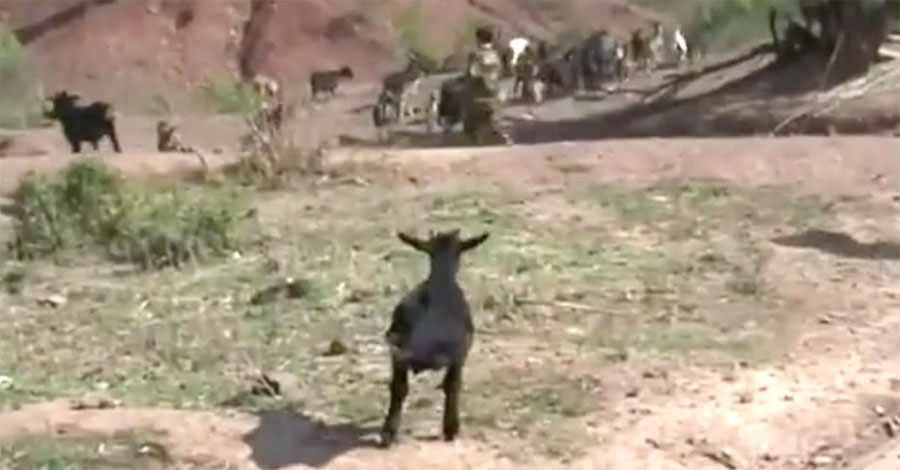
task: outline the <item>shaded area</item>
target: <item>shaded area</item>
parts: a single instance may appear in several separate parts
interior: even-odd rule
[[[14,29],[14,34],[19,42],[24,46],[26,46],[53,30],[61,28],[74,21],[79,19],[85,15],[91,7],[112,4],[118,0],[85,0],[48,16],[44,19],[32,24],[31,24]]]
[[[321,468],[338,456],[357,448],[376,447],[378,443],[373,439],[364,439],[364,435],[376,432],[375,428],[362,428],[352,424],[329,425],[292,410],[272,410],[259,413],[259,425],[254,430],[243,436],[242,440],[252,449],[251,458],[258,467],[267,470],[276,470],[292,465],[301,464],[317,468]]]
[[[749,70],[743,64],[771,54],[772,46],[763,44],[737,57],[713,64],[698,70],[671,76],[662,84],[641,89],[622,88],[617,92],[640,95],[640,102],[624,104],[588,116],[563,119],[530,121],[511,119],[514,125],[514,140],[518,143],[535,143],[565,140],[585,140],[622,137],[731,136],[770,134],[786,115],[784,107],[808,107],[803,94],[833,87],[841,82],[835,74],[823,78],[828,58],[818,54],[810,54],[788,63],[770,60]],[[831,132],[854,133],[894,129],[900,122],[900,112],[885,112],[861,119],[857,116],[845,119],[832,116],[799,119],[783,129],[787,133],[796,132],[826,134]],[[695,92],[687,91],[687,96],[679,97],[688,86],[694,86]],[[779,106],[771,101],[786,98]]]
[[[772,242],[784,246],[796,248],[813,248],[833,255],[851,258],[874,260],[900,260],[900,242],[886,242],[862,243],[844,233],[815,229],[811,229],[801,233],[773,238]]]

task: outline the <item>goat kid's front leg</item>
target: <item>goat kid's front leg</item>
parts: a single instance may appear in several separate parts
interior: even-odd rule
[[[393,360],[391,381],[389,386],[390,392],[390,400],[389,409],[381,431],[381,443],[382,447],[389,447],[396,439],[398,432],[404,401],[408,393],[408,365],[402,361]]]
[[[443,383],[443,388],[445,395],[444,411],[442,427],[444,441],[453,441],[459,433],[460,426],[459,419],[459,397],[461,388],[462,376],[462,367],[458,364],[453,364],[448,367]]]
[[[107,134],[112,144],[113,148],[116,153],[120,153],[122,152],[118,138],[116,128],[114,124],[109,126]]]

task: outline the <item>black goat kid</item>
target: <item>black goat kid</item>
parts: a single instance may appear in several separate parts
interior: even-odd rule
[[[48,117],[59,120],[62,126],[64,135],[70,146],[73,153],[80,153],[82,142],[90,142],[94,150],[98,150],[98,143],[101,138],[108,136],[116,153],[121,151],[115,128],[115,119],[111,105],[103,101],[96,101],[86,106],[75,104],[80,97],[76,94],[69,94],[65,90],[55,94],[52,98],[52,109],[47,113]]]
[[[462,253],[477,247],[489,237],[488,233],[469,238],[459,238],[459,229],[430,235],[426,241],[401,232],[397,234],[401,241],[428,255],[430,259],[430,271],[428,277],[402,298],[393,311],[391,324],[385,336],[391,348],[392,376],[390,383],[390,405],[380,434],[383,447],[389,446],[396,440],[404,401],[408,393],[408,379],[410,368],[414,375],[427,370],[447,369],[442,385],[445,396],[443,422],[443,436],[446,441],[453,441],[459,432],[459,397],[462,381],[462,370],[474,337],[474,328],[469,306],[456,279]]]

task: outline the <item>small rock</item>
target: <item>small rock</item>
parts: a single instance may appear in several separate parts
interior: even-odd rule
[[[107,394],[98,392],[89,393],[79,399],[74,400],[71,404],[71,409],[75,410],[108,409],[118,407],[120,403]]]
[[[629,389],[625,394],[625,396],[629,398],[633,398],[638,396],[640,392],[640,388],[636,387]]]
[[[889,387],[891,391],[896,392],[900,392],[900,378],[893,378],[889,380]]]
[[[875,412],[877,416],[881,417],[884,416],[885,412],[885,411],[883,407],[879,405],[874,407],[874,412]]]
[[[37,300],[38,305],[43,306],[47,306],[51,307],[56,308],[63,306],[67,303],[67,299],[63,296],[58,294],[54,294]]]
[[[325,356],[336,356],[345,354],[349,352],[349,348],[341,341],[337,339],[333,339],[329,344],[327,348],[324,353]]]
[[[895,418],[894,420],[885,420],[882,424],[883,429],[888,437],[893,438],[897,435],[897,423],[894,421],[900,421],[900,419]]]
[[[139,456],[150,457],[160,461],[170,461],[171,459],[166,449],[163,445],[153,442],[144,442],[138,447],[137,452]]]
[[[809,465],[813,467],[823,467],[828,466],[834,463],[835,459],[833,457],[826,455],[816,455],[809,460]]]
[[[14,383],[12,378],[8,376],[2,375],[0,375],[0,390],[6,390],[11,389]]]
[[[624,362],[628,360],[628,353],[625,349],[609,353],[605,356],[606,360],[613,362]]]
[[[702,452],[702,455],[725,467],[729,469],[736,470],[738,467],[733,456],[725,450],[707,450]]]
[[[748,404],[753,402],[753,396],[752,392],[748,391],[745,391],[738,394],[738,402],[741,404]]]

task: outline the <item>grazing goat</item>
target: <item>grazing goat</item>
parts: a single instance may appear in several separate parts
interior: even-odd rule
[[[400,119],[413,115],[410,104],[410,98],[417,93],[419,85],[424,75],[424,71],[417,60],[411,59],[405,69],[401,71],[391,73],[385,77],[382,83],[384,91],[392,93],[399,98],[400,110]]]
[[[664,60],[665,42],[663,27],[661,23],[655,21],[653,28],[653,33],[647,44],[649,55],[648,71],[652,71]]]
[[[60,91],[51,97],[52,107],[50,111],[46,113],[46,117],[59,120],[62,126],[64,135],[70,146],[73,153],[81,153],[81,142],[90,142],[94,150],[98,149],[98,141],[105,136],[109,138],[115,151],[120,154],[121,150],[117,136],[113,108],[109,103],[102,101],[96,101],[86,106],[77,105],[76,101],[80,98],[78,94],[70,94],[65,91]]]
[[[340,79],[352,79],[354,76],[352,69],[346,65],[337,70],[314,71],[310,75],[310,83],[313,100],[324,93],[327,95],[334,96]]]
[[[683,63],[689,56],[689,51],[687,42],[682,32],[680,27],[676,27],[673,33],[672,42],[673,51],[675,54],[679,64]]]
[[[548,95],[555,96],[561,96],[572,92],[577,88],[578,80],[578,68],[577,59],[574,53],[568,54],[568,52],[565,56],[547,60],[542,62],[538,71],[538,79],[545,85]]]
[[[251,81],[251,87],[256,94],[266,100],[274,99],[275,97],[279,95],[280,90],[280,86],[277,80],[273,78],[260,74],[257,74]]]
[[[455,77],[449,78],[442,82],[440,88],[437,103],[437,122],[442,128],[445,134],[449,133],[452,128],[463,119],[463,110],[466,105],[466,93],[467,79],[465,75],[460,75]]]
[[[531,44],[529,39],[522,37],[518,37],[511,39],[508,43],[508,48],[510,56],[509,59],[509,69],[514,72],[516,70],[516,66],[520,57]]]
[[[399,121],[399,101],[397,97],[389,92],[382,91],[373,109],[372,118],[380,142],[386,142],[390,133],[390,127]]]
[[[647,71],[650,69],[650,64],[651,58],[648,43],[639,27],[633,30],[630,41],[630,50],[635,68],[640,70]]]
[[[593,89],[616,78],[617,74],[619,48],[616,41],[606,30],[600,30],[587,38],[579,47],[578,59],[581,72],[581,76],[586,89]]]
[[[160,152],[173,152],[188,153],[193,152],[193,149],[183,144],[182,139],[178,131],[176,126],[165,120],[161,120],[157,122],[156,130],[157,132],[157,150]]]
[[[459,432],[459,398],[462,382],[462,370],[474,337],[474,327],[469,306],[462,289],[456,280],[461,254],[482,244],[489,237],[488,233],[469,238],[459,238],[459,229],[430,235],[426,241],[401,232],[397,235],[401,241],[428,255],[430,259],[430,271],[428,277],[402,298],[393,311],[391,323],[385,335],[391,350],[390,404],[381,432],[381,443],[386,448],[396,440],[404,401],[408,393],[409,370],[416,374],[423,371],[447,369],[442,385],[445,396],[442,432],[445,441],[453,441]]]
[[[433,134],[435,126],[438,125],[440,118],[439,114],[440,108],[440,89],[434,89],[429,94],[429,96],[426,111],[426,129],[428,134]]]

